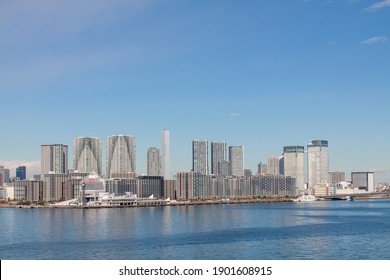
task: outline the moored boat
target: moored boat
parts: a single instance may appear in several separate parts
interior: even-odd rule
[[[292,201],[296,202],[309,202],[318,201],[318,198],[313,195],[309,194],[304,194],[302,195]]]

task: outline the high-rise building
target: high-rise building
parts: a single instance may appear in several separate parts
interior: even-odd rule
[[[311,188],[321,183],[326,183],[328,179],[329,166],[328,153],[328,140],[313,140],[307,147],[308,158],[307,162],[308,166],[308,187]]]
[[[214,174],[220,174],[218,169],[219,163],[219,162],[227,160],[226,159],[226,142],[224,141],[215,141],[211,142],[211,173]]]
[[[229,157],[231,172],[230,172],[232,176],[244,176],[244,147],[242,146],[230,146],[229,149]]]
[[[102,175],[102,150],[101,139],[96,137],[80,137],[73,140],[73,166],[74,170],[77,170],[81,172],[95,172],[100,175]]]
[[[44,194],[43,183],[42,181],[30,180],[21,180],[13,183],[14,189],[14,199],[17,200],[25,200],[33,202],[43,201],[44,199]]]
[[[245,169],[244,172],[244,176],[247,177],[252,177],[252,170],[250,169]]]
[[[264,163],[260,162],[258,165],[258,174],[261,175],[267,174],[267,169],[268,165]]]
[[[147,175],[150,176],[160,176],[160,156],[159,149],[156,148],[156,147],[152,147],[148,149],[147,154]]]
[[[230,176],[231,174],[230,162],[225,160],[223,161],[219,161],[218,164],[218,175],[225,176]]]
[[[334,172],[329,172],[328,181],[329,183],[336,184],[340,182],[345,182],[345,172],[337,171],[332,171]]]
[[[26,166],[20,166],[16,168],[16,177],[20,179],[18,180],[25,180],[26,178]]]
[[[207,197],[208,189],[208,179],[207,181],[208,176],[201,174],[197,172],[178,172],[176,178],[176,198],[179,200],[186,200],[196,198],[203,198]]]
[[[128,173],[136,173],[136,145],[134,136],[120,135],[115,135],[107,137],[107,154],[106,158],[107,164],[106,169],[107,167],[107,178],[117,177],[126,177]]]
[[[193,172],[202,174],[203,175],[208,175],[208,141],[206,140],[193,140],[192,145],[192,168]]]
[[[283,155],[284,175],[287,176],[294,177],[295,179],[296,187],[298,192],[304,192],[305,183],[304,170],[304,146],[285,146],[283,149]]]
[[[6,184],[10,182],[10,170],[5,168],[3,167],[5,166],[0,166],[0,172],[2,175],[2,181],[0,181],[0,186],[3,186],[1,185]]]
[[[41,145],[41,174],[55,173],[59,173],[63,174],[68,172],[68,146],[61,144],[50,144],[48,145]]]
[[[282,161],[283,157],[281,156],[276,155],[272,155],[268,157],[268,163],[267,174],[278,175],[283,174],[282,170]]]
[[[65,199],[66,182],[68,179],[68,174],[60,173],[45,173],[41,176],[43,176],[43,200],[46,201],[56,201]]]
[[[165,129],[162,132],[162,146],[161,165],[161,174],[165,179],[169,179],[171,178],[170,173],[170,134],[169,130]]]

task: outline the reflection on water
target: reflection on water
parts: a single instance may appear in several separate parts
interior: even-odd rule
[[[0,209],[0,217],[2,224],[0,231],[0,259],[7,259],[390,259],[390,200],[376,201],[299,203],[272,204],[222,205],[139,208],[102,209]]]

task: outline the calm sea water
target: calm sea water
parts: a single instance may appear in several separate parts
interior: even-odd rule
[[[105,260],[134,259],[179,259],[183,260],[196,259],[313,259],[321,260],[358,259],[390,259],[390,200],[377,200],[373,201],[338,201],[307,203],[261,204],[168,207],[150,208],[100,209],[0,209],[0,259],[101,259]]]

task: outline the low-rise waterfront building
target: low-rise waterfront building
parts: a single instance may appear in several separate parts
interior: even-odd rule
[[[164,182],[164,198],[167,199],[167,198],[176,199],[176,180],[165,179]]]
[[[16,200],[25,201],[36,202],[40,202],[44,201],[44,192],[43,183],[42,181],[30,180],[21,180],[13,182],[14,188],[14,199]]]
[[[105,180],[106,184],[106,192],[117,195],[118,196],[122,196],[126,194],[127,193],[131,193],[136,194],[137,190],[137,179],[133,178],[125,178],[123,179],[113,179]]]
[[[140,176],[138,177],[137,178],[137,193],[139,197],[144,198],[152,196],[158,199],[162,198],[164,194],[164,177],[160,176]]]
[[[49,173],[47,174],[43,174],[43,200],[46,201],[54,201],[65,200],[66,197],[68,197],[67,193],[66,182],[68,178],[68,174],[62,173]]]
[[[374,190],[374,172],[352,172],[351,175],[352,186],[357,187],[360,189],[365,190],[369,192],[373,192]]]

